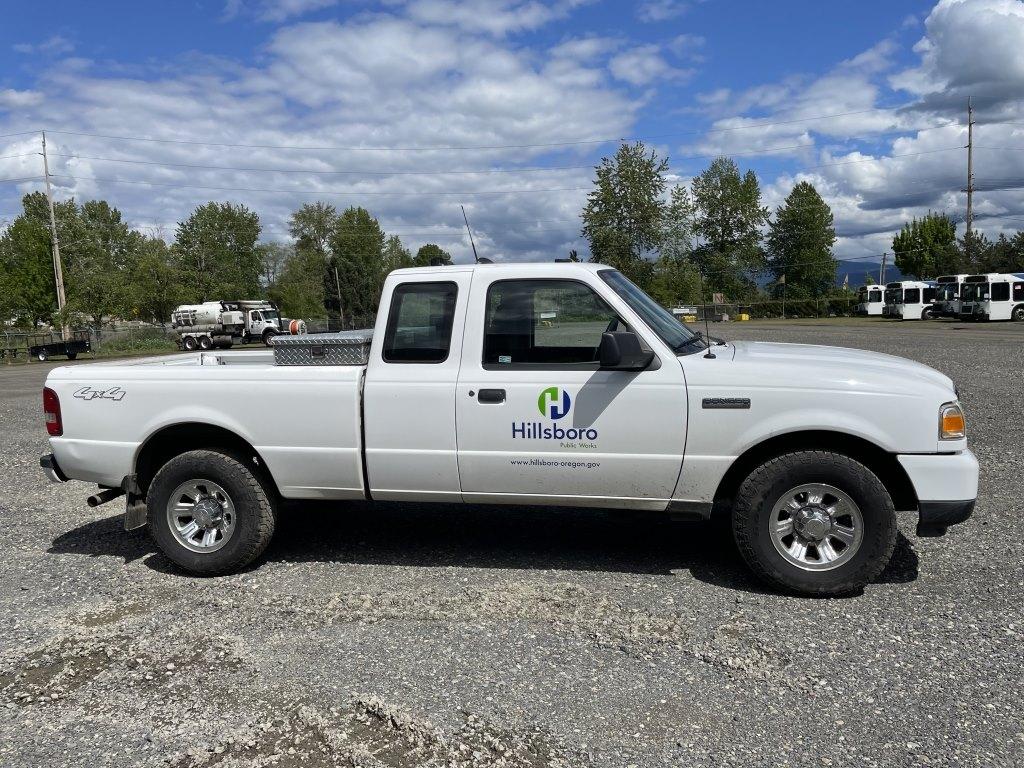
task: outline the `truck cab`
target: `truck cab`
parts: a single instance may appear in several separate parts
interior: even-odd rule
[[[599,264],[483,264],[396,270],[386,278],[373,331],[274,339],[271,351],[209,352],[54,369],[43,395],[52,452],[43,462],[51,479],[80,479],[100,485],[97,503],[127,495],[126,526],[147,525],[165,555],[189,573],[231,573],[260,555],[272,535],[279,499],[430,501],[445,504],[528,504],[642,510],[699,522],[720,514],[730,521],[739,550],[754,572],[776,586],[806,594],[843,594],[860,589],[884,568],[896,540],[896,509],[915,512],[922,535],[937,535],[971,515],[977,490],[977,463],[966,444],[962,412],[949,377],[918,363],[868,352],[807,345],[710,341],[685,326],[618,271]]]

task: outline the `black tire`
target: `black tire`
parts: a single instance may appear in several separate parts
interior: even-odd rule
[[[257,475],[237,458],[214,450],[196,450],[180,454],[166,463],[157,473],[150,485],[147,496],[148,526],[154,541],[166,557],[189,573],[200,575],[221,575],[237,572],[262,554],[272,538],[275,527],[274,495],[265,488]],[[174,490],[191,480],[212,481],[226,490],[234,506],[235,517],[233,534],[221,548],[211,552],[194,552],[183,545],[172,531],[167,512],[167,505]]]
[[[1014,321],[1024,322],[1024,305],[1021,305],[1014,308],[1011,316]]]
[[[271,346],[270,343],[270,339],[277,335],[275,331],[267,329],[269,330],[264,331],[262,335],[262,343],[267,347]]]
[[[199,347],[203,350],[210,350],[213,346],[213,340],[208,336],[202,336],[199,340]]]
[[[40,350],[37,355],[37,359],[41,362],[47,362],[49,358],[49,353],[45,350]]]
[[[186,336],[183,340],[182,344],[186,351],[194,351],[197,347],[197,343],[195,337],[191,336]]]
[[[896,515],[891,497],[877,476],[861,463],[843,455],[825,451],[801,451],[781,455],[759,466],[741,483],[734,502],[732,517],[734,537],[743,558],[758,577],[786,591],[802,595],[819,597],[848,595],[858,592],[881,573],[891,558],[897,535]],[[785,559],[775,547],[769,529],[774,507],[790,489],[809,483],[828,484],[848,495],[859,508],[863,521],[863,539],[848,561],[830,570],[804,570]]]
[[[922,312],[921,319],[926,320],[932,319],[934,316],[933,311],[929,308],[925,307]]]
[[[78,353],[74,352],[71,352],[67,353],[67,359],[71,361],[75,360],[77,357]]]

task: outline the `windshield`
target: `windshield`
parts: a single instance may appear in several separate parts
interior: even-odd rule
[[[599,275],[626,304],[668,345],[675,351],[679,351],[683,346],[698,338],[696,334],[680,322],[668,311],[618,271],[609,269],[600,271]],[[694,351],[704,348],[694,344]]]
[[[280,315],[278,311],[274,310],[262,310],[262,313],[265,320],[280,325]]]
[[[941,284],[937,290],[937,299],[941,301],[951,301],[958,298],[957,293],[958,285],[954,283],[955,284]]]
[[[984,300],[988,298],[989,290],[989,283],[971,283],[963,285],[962,298],[966,300]]]

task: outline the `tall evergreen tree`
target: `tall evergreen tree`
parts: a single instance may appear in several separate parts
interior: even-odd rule
[[[414,260],[410,251],[402,242],[398,235],[392,235],[387,238],[384,248],[384,272],[387,274],[396,269],[406,268],[414,266]]]
[[[732,159],[723,157],[715,159],[706,170],[693,180],[692,193],[696,210],[696,231],[702,243],[694,249],[693,260],[704,275],[708,290],[722,291],[735,299],[756,290],[756,282],[751,278],[764,268],[764,258],[760,245],[762,228],[769,220],[768,208],[762,207],[759,183],[753,171],[748,171],[741,176],[737,165]]]
[[[780,280],[784,279],[786,293],[795,297],[820,297],[834,288],[837,263],[832,253],[832,247],[836,240],[833,213],[810,182],[798,182],[779,209],[770,225],[766,241],[769,269],[774,276],[778,288]]]
[[[582,214],[583,223],[582,234],[590,244],[591,260],[613,266],[642,287],[646,287],[653,272],[653,266],[647,257],[662,244],[665,180],[662,174],[668,169],[668,160],[659,158],[654,150],[648,151],[641,142],[633,144],[622,144],[613,158],[604,158],[597,167],[594,188],[590,193]]]

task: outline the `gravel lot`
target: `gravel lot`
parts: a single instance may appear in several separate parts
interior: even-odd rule
[[[1024,765],[1024,574],[1022,425],[1024,325],[807,321],[715,325],[711,333],[732,338],[799,341],[859,347],[900,354],[928,363],[954,377],[967,409],[970,441],[982,464],[982,491],[975,517],[940,539],[916,539],[913,519],[904,518],[894,560],[881,579],[855,599],[805,600],[765,592],[749,578],[726,536],[713,527],[607,512],[408,506],[296,507],[285,514],[264,562],[238,576],[199,580],[176,573],[155,551],[145,531],[122,532],[118,504],[89,510],[85,483],[47,484],[36,462],[45,445],[39,393],[48,365],[0,366],[0,521],[3,527],[0,595],[0,766],[420,766],[799,766]]]

